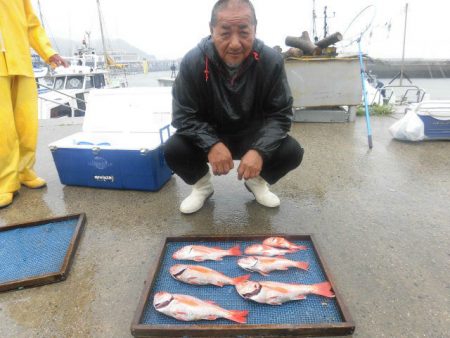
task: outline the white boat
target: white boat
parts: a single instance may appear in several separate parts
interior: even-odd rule
[[[69,68],[59,67],[55,68],[50,74],[44,74],[44,72],[35,73],[38,86],[39,100],[39,109],[38,118],[43,119],[56,118],[64,116],[74,117],[75,116],[83,116],[86,108],[86,102],[90,90],[95,89],[123,87],[127,86],[126,78],[114,76],[106,69],[99,66],[100,56],[93,54],[74,57],[69,57],[65,58],[70,64]]]

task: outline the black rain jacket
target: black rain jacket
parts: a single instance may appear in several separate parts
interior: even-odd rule
[[[183,135],[190,138],[195,144],[207,153],[212,146],[221,141],[221,137],[253,134],[255,138],[250,148],[258,151],[264,159],[270,158],[290,129],[292,121],[292,98],[285,73],[283,60],[280,54],[274,50],[264,45],[262,41],[255,39],[252,52],[242,64],[236,75],[231,79],[224,63],[219,56],[213,44],[211,37],[207,37],[200,42],[197,47],[188,52],[181,62],[179,71],[172,90],[173,98],[173,113],[172,124],[177,130],[177,134]]]

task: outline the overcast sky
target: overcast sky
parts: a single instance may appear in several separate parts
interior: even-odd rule
[[[450,59],[450,17],[450,2],[443,0],[328,0],[316,0],[317,28],[319,36],[323,35],[323,14],[324,6],[328,7],[328,16],[335,17],[328,20],[329,34],[337,31],[344,33],[351,21],[368,5],[375,5],[363,13],[350,29],[352,37],[375,16],[372,27],[363,38],[363,51],[374,57],[401,57],[405,14],[405,3],[409,3],[406,42],[406,58],[443,58]],[[209,34],[209,22],[211,10],[215,0],[100,0],[105,25],[107,39],[121,38],[144,51],[157,57],[173,59],[181,57],[203,37]],[[280,45],[283,49],[287,49],[284,43],[286,36],[300,36],[303,31],[307,30],[312,38],[312,20],[313,0],[253,0],[258,21],[257,37],[270,46]],[[49,36],[66,38],[82,42],[84,31],[90,31],[93,39],[100,37],[96,0],[40,0],[45,25]],[[357,45],[355,44],[346,51],[357,51]],[[37,0],[31,0],[38,14]]]

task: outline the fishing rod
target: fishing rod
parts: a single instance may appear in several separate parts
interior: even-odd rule
[[[347,47],[356,42],[358,45],[358,55],[360,67],[360,74],[362,86],[367,131],[368,139],[368,144],[370,150],[373,147],[372,132],[368,102],[366,86],[365,72],[365,68],[363,60],[363,56],[361,48],[361,41],[364,35],[372,26],[373,22],[375,18],[375,5],[369,5],[359,12],[350,23],[344,33],[344,39],[350,42]],[[367,16],[369,16],[369,20],[367,20]]]

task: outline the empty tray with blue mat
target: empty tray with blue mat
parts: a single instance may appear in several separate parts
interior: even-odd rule
[[[244,335],[271,336],[293,335],[298,336],[335,336],[352,334],[355,327],[336,289],[329,271],[320,255],[311,235],[270,235],[212,237],[206,236],[171,237],[166,239],[162,246],[159,259],[149,273],[131,328],[132,334],[137,337],[154,336],[168,336],[172,337],[189,336],[240,336]],[[230,277],[241,276],[250,273],[237,266],[238,257],[224,257],[222,261],[207,261],[201,262],[174,260],[172,254],[186,245],[202,245],[227,249],[239,245],[242,252],[250,245],[261,243],[265,239],[274,236],[281,236],[298,245],[304,245],[308,249],[289,254],[286,258],[310,263],[308,271],[293,268],[286,271],[273,271],[266,277],[256,273],[251,273],[250,280],[257,281],[267,280],[287,283],[312,284],[329,281],[336,296],[334,299],[309,294],[306,299],[288,302],[280,306],[261,304],[244,299],[237,293],[234,286],[219,287],[210,285],[202,286],[185,284],[173,278],[169,272],[171,266],[177,264],[201,265],[218,271]],[[213,301],[223,308],[231,310],[249,310],[246,324],[239,324],[223,319],[211,321],[206,320],[187,322],[179,321],[156,311],[153,306],[154,294],[161,291],[189,295],[204,300]]]
[[[66,279],[85,223],[85,214],[84,213],[26,223],[0,227],[0,292],[62,281]]]

